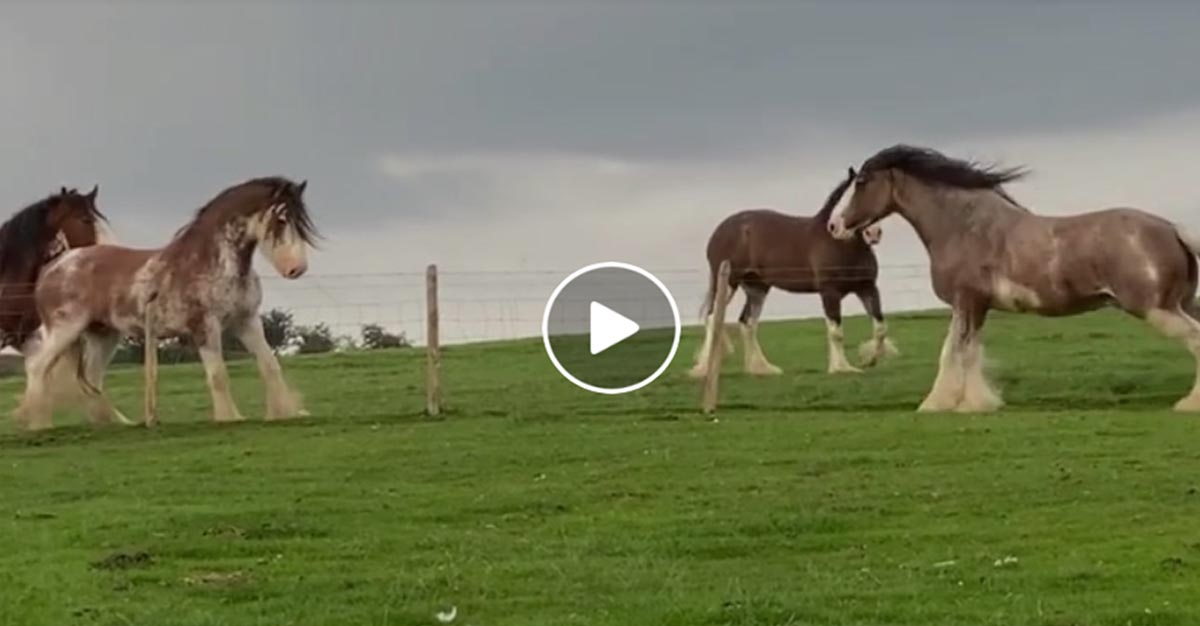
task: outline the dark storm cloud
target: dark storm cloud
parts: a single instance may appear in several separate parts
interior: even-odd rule
[[[472,178],[420,177],[398,180],[381,173],[376,161],[383,154],[564,153],[649,161],[730,161],[799,144],[815,152],[834,148],[816,141],[820,127],[854,128],[928,140],[975,134],[1094,128],[1191,107],[1200,100],[1193,64],[1200,50],[1193,31],[1200,13],[1196,6],[954,6],[950,2],[896,6],[874,3],[783,5],[624,4],[278,4],[154,5],[140,4],[11,6],[0,9],[0,78],[6,86],[0,125],[7,146],[0,158],[0,197],[14,208],[59,184],[101,184],[108,200],[170,225],[228,184],[256,175],[279,173],[313,180],[312,191],[330,229],[368,227],[383,217],[415,214],[434,219],[453,193],[463,212],[488,205],[488,185]]]

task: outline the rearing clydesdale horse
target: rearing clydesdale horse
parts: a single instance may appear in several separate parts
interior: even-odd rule
[[[739,321],[743,339],[744,370],[753,375],[777,375],[782,371],[766,359],[757,337],[757,328],[767,294],[772,287],[795,293],[820,293],[827,325],[828,372],[860,372],[846,359],[843,341],[841,302],[847,294],[855,293],[874,322],[873,337],[860,348],[864,366],[872,366],[883,356],[897,353],[888,338],[877,284],[878,265],[871,247],[880,241],[881,231],[877,225],[864,230],[861,237],[846,242],[834,239],[827,230],[827,221],[855,175],[851,168],[848,176],[830,195],[821,209],[812,217],[801,217],[763,209],[738,212],[722,221],[711,235],[706,249],[710,270],[709,285],[703,308],[706,318],[705,338],[691,374],[695,377],[704,377],[715,336],[711,314],[720,264],[727,259],[730,263],[730,299],[740,286],[747,296]],[[732,351],[732,342],[725,341],[726,349]]]
[[[108,233],[103,227],[104,217],[96,207],[97,187],[87,194],[63,187],[59,193],[51,195],[19,211],[0,227],[0,347],[12,347],[25,353],[41,324],[34,303],[34,287],[44,266],[67,249],[91,246],[105,239]]]
[[[1023,176],[1022,169],[995,169],[953,159],[930,149],[899,145],[878,152],[863,163],[847,207],[829,225],[833,234],[844,239],[894,212],[912,224],[930,255],[933,288],[937,296],[953,308],[951,325],[941,353],[939,370],[932,389],[919,408],[923,411],[989,411],[1003,404],[984,376],[980,332],[990,308],[1045,316],[1066,316],[1112,305],[1150,323],[1158,331],[1185,344],[1200,363],[1200,329],[1195,302],[1200,241],[1172,222],[1135,208],[1116,208],[1063,217],[1037,216],[1014,201],[1000,186]],[[1194,387],[1174,408],[1180,411],[1200,411],[1200,367]]]
[[[153,307],[159,337],[190,337],[197,345],[211,393],[215,421],[243,420],[232,398],[222,352],[222,330],[231,329],[255,358],[266,387],[266,418],[284,418],[304,413],[299,398],[286,386],[278,361],[266,342],[258,311],[262,297],[259,277],[252,267],[253,254],[259,249],[285,278],[294,279],[306,273],[307,248],[317,236],[302,197],[306,185],[278,177],[254,179],[226,189],[198,211],[164,248],[149,251],[102,245],[70,251],[45,270],[36,290],[36,302],[45,326],[44,346],[27,359],[27,389],[18,416],[29,429],[50,427],[51,407],[46,392],[46,371],[59,358],[73,358],[78,365],[79,383],[89,397],[89,415],[95,423],[122,419],[103,392],[103,377],[121,335],[142,334],[147,309]]]

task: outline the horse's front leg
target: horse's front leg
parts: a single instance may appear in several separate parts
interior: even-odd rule
[[[238,338],[248,351],[254,355],[266,392],[266,419],[271,420],[308,415],[298,394],[287,385],[277,358],[266,340],[261,318],[257,315],[252,315],[237,331]]]
[[[212,398],[213,408],[213,420],[217,422],[229,422],[245,420],[237,408],[231,395],[229,378],[223,356],[221,337],[222,329],[218,319],[207,319],[201,332],[194,333],[201,360],[205,369],[206,377]]]
[[[987,309],[984,305],[977,305],[970,308],[967,320],[967,331],[964,337],[962,349],[962,364],[964,376],[963,399],[955,409],[961,412],[988,412],[996,410],[1003,406],[1003,402],[999,394],[988,381],[984,371],[985,362],[982,341],[982,327],[986,319]]]
[[[973,300],[965,300],[956,303],[941,354],[938,373],[930,393],[919,407],[919,411],[944,411],[981,412],[995,410],[1003,403],[985,378],[983,370],[984,360],[980,332],[987,315],[987,305]]]
[[[870,367],[876,365],[885,357],[898,355],[899,351],[888,337],[887,325],[883,314],[880,295],[877,286],[873,284],[855,293],[865,310],[871,318],[873,326],[872,338],[861,344],[859,351],[863,367]]]
[[[956,307],[953,312],[950,325],[946,335],[940,355],[938,372],[930,391],[917,410],[923,412],[936,412],[953,410],[962,402],[964,381],[962,346],[965,333],[965,315]]]

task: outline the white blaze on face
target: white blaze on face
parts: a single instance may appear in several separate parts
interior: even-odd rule
[[[300,278],[307,269],[307,245],[297,232],[295,226],[290,223],[285,223],[282,229],[278,229],[277,222],[287,222],[287,215],[284,205],[280,204],[271,207],[261,213],[254,225],[255,233],[259,242],[260,251],[272,264],[281,276],[291,279]],[[272,232],[279,232],[278,236],[273,236]]]
[[[46,256],[47,260],[56,258],[70,249],[69,241],[65,233],[60,230],[57,233],[54,239],[51,243],[47,251]]]
[[[831,235],[838,240],[844,240],[849,238],[853,233],[846,230],[843,217],[839,214],[831,219],[828,224],[828,228]]]

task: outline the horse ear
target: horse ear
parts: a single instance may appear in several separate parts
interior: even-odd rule
[[[856,178],[857,174],[855,168],[851,166],[852,167],[848,167],[848,179],[852,179]]]
[[[68,195],[68,191],[66,187],[62,186],[61,188],[60,186],[60,194],[58,195],[64,196]]]
[[[88,193],[86,197],[90,200],[94,201],[98,194],[98,184],[95,184],[92,190]]]
[[[296,195],[302,195],[306,188],[307,184],[307,180],[304,180],[298,184],[296,190]]]

